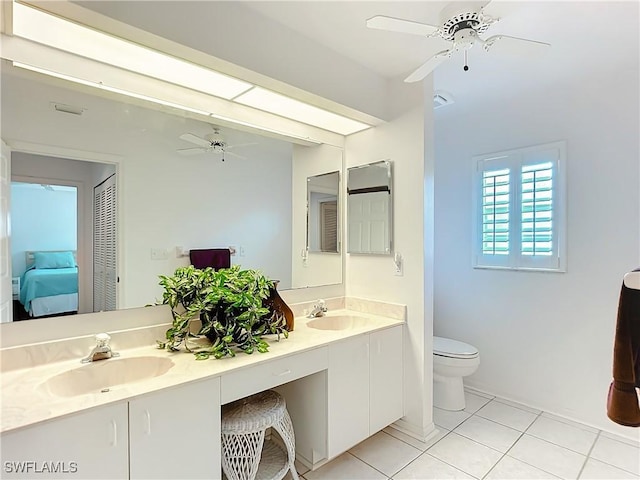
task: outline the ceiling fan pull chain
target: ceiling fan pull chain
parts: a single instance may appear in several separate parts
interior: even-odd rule
[[[464,65],[463,69],[464,71],[468,71],[469,70],[468,63],[468,59],[467,55],[468,51],[465,49],[463,53],[464,53]]]

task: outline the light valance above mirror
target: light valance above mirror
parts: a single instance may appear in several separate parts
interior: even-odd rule
[[[392,202],[392,164],[390,160],[385,160],[347,169],[347,207],[348,241],[347,252],[353,254],[365,254],[388,255],[392,252],[393,213]]]

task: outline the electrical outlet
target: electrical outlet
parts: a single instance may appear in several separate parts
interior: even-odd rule
[[[239,255],[240,257],[244,257],[245,255],[245,250],[244,246],[240,246],[239,249]]]

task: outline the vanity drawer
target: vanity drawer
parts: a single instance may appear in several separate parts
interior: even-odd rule
[[[221,379],[221,404],[225,404],[230,402],[292,381],[328,368],[327,347],[322,347],[308,351],[244,368],[238,371],[223,375]]]

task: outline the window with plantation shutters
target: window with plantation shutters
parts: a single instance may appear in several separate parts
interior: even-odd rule
[[[566,271],[565,248],[565,178],[566,142],[555,143],[530,147],[474,157],[474,267]]]
[[[482,199],[482,250],[483,254],[494,255],[509,255],[509,246],[510,174],[509,169],[501,169],[483,172]]]
[[[523,166],[521,170],[521,255],[532,256],[538,255],[547,256],[553,255],[553,162],[547,162],[538,164]]]

